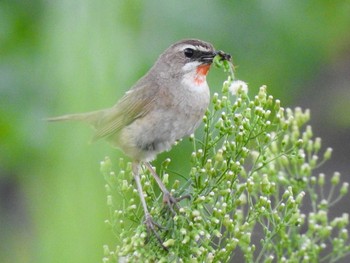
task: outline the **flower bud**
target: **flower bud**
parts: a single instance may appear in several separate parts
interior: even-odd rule
[[[321,146],[321,138],[317,137],[314,142],[314,149],[316,152],[320,150]]]
[[[341,189],[340,190],[340,194],[343,196],[347,194],[348,192],[349,184],[348,182],[344,182],[342,185]]]
[[[167,185],[169,182],[169,175],[170,174],[166,173],[164,174],[163,175],[163,179],[162,180],[165,185]]]
[[[338,185],[340,180],[340,173],[338,172],[334,172],[334,173],[331,179],[331,183],[334,185]]]
[[[323,186],[325,182],[325,174],[321,173],[320,173],[318,179],[318,184],[319,186]]]
[[[280,111],[279,110],[281,106],[280,105],[280,100],[276,99],[275,102],[274,110],[276,111]]]
[[[333,149],[331,148],[327,148],[324,154],[324,159],[327,160],[331,158],[332,153]]]
[[[168,247],[173,246],[175,244],[175,240],[173,239],[168,239],[167,241],[163,242],[163,246],[167,248]]]
[[[340,231],[340,235],[339,236],[344,240],[348,240],[348,233],[347,229],[343,229]]]

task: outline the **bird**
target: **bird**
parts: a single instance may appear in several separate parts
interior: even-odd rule
[[[156,227],[160,227],[152,218],[147,207],[142,188],[140,177],[140,167],[143,163],[154,178],[163,193],[163,201],[171,207],[178,202],[169,192],[149,162],[154,160],[159,153],[169,150],[176,141],[192,134],[200,124],[210,102],[210,92],[206,77],[213,62],[214,57],[218,55],[221,59],[230,60],[231,56],[220,50],[215,50],[212,44],[198,39],[184,39],[173,44],[162,53],[147,73],[134,84],[116,104],[110,108],[85,113],[71,114],[49,118],[48,121],[81,121],[90,124],[95,130],[92,140],[106,139],[114,147],[121,149],[132,161],[132,170],[141,202],[144,212],[144,222],[148,230],[156,234],[158,240],[162,242],[156,232]]]

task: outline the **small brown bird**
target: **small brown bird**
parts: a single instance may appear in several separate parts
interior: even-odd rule
[[[144,163],[154,177],[163,193],[163,199],[171,208],[176,202],[155,172],[149,162],[155,158],[158,153],[169,150],[176,141],[193,133],[200,123],[209,104],[210,96],[209,88],[206,79],[207,74],[215,56],[219,55],[222,59],[231,60],[231,56],[221,51],[215,51],[212,44],[196,39],[186,39],[171,45],[158,59],[150,70],[111,108],[86,113],[66,115],[47,119],[51,121],[57,121],[76,120],[86,122],[92,125],[95,130],[93,141],[103,138],[107,140],[114,146],[120,149],[133,160],[133,172],[134,176],[145,215],[145,223],[148,229],[154,232],[160,242],[159,236],[155,233],[155,224],[150,215],[144,197],[139,174],[140,163]]]

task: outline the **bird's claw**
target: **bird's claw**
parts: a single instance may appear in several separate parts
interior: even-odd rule
[[[159,243],[164,250],[168,251],[168,250],[163,244],[163,242],[156,228],[160,229],[164,228],[163,227],[153,220],[152,216],[149,214],[148,213],[145,217],[145,222],[144,222],[146,226],[148,234],[151,235],[149,234],[153,233]]]
[[[189,199],[192,197],[189,194],[176,198],[172,196],[169,192],[163,194],[163,203],[167,204],[167,205],[172,213],[172,214],[176,215],[176,213],[174,209],[174,206],[177,210],[178,209],[180,208],[178,204],[178,202],[182,201],[184,199]]]

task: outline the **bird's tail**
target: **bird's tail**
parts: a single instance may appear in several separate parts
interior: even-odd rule
[[[86,122],[90,124],[95,127],[96,127],[97,124],[104,112],[104,110],[98,110],[100,111],[95,111],[91,112],[74,114],[70,114],[54,117],[50,117],[45,119],[45,120],[50,122],[63,121],[81,121]]]

